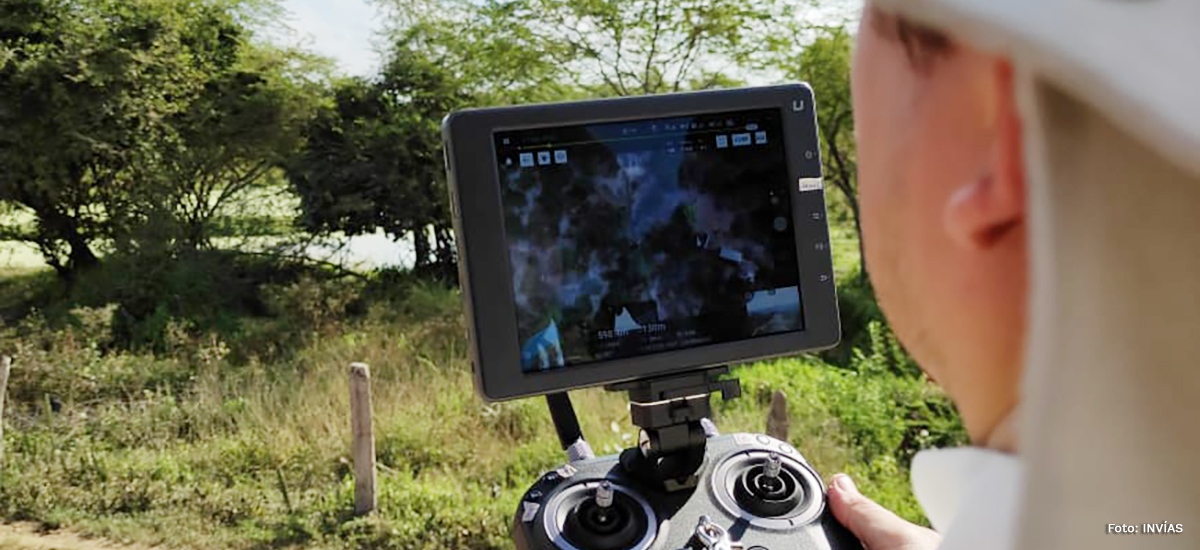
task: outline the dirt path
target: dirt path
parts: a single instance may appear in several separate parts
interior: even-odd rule
[[[149,547],[140,546],[120,545],[107,540],[85,538],[66,531],[54,531],[43,535],[38,532],[35,524],[17,523],[13,524],[0,524],[0,550],[17,549],[46,550],[150,550]]]

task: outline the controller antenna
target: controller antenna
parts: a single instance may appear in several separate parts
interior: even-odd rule
[[[546,399],[553,423],[559,438],[562,449],[567,452],[569,462],[595,458],[595,454],[585,439],[567,391],[562,393],[547,394]]]

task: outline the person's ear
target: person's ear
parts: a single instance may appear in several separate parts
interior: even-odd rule
[[[985,165],[981,169],[979,177],[956,190],[946,205],[945,218],[946,228],[954,242],[971,249],[988,249],[1011,230],[1024,222],[1026,210],[1025,175],[1022,153],[1021,124],[1016,105],[1012,66],[1007,61],[997,60],[994,67],[995,102],[992,121],[993,143]]]

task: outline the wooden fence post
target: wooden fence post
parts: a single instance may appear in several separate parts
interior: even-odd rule
[[[766,430],[768,435],[774,438],[785,442],[789,441],[790,422],[788,412],[787,396],[783,391],[778,390],[773,393],[766,421]]]
[[[11,357],[4,355],[0,355],[0,463],[2,463],[4,452],[4,435],[3,416],[7,386],[12,361]]]
[[[370,381],[370,373],[368,365],[360,363],[350,364],[349,379],[353,439],[352,446],[352,453],[355,472],[355,498],[354,513],[361,516],[372,512],[376,507],[376,487],[375,444],[373,435]]]

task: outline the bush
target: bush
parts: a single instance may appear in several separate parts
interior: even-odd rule
[[[857,359],[854,370],[839,368],[813,360],[783,360],[746,366],[735,371],[750,399],[737,400],[719,405],[720,416],[732,420],[734,425],[750,423],[750,431],[762,431],[763,414],[774,391],[782,390],[789,396],[792,442],[824,475],[845,471],[857,477],[863,491],[911,521],[926,521],[908,487],[908,469],[916,452],[928,448],[963,445],[969,440],[948,397],[922,375],[895,371],[889,360],[868,354]]]
[[[108,320],[114,305],[102,308],[78,308],[72,311],[72,318],[78,321],[59,329],[51,328],[42,316],[30,317],[15,326],[0,330],[0,346],[16,357],[19,364],[12,371],[8,392],[13,404],[31,410],[39,410],[48,406],[56,412],[65,405],[111,400],[126,401],[148,391],[164,390],[173,393],[181,391],[192,382],[199,362],[170,357],[160,359],[151,355],[114,353],[108,350]]]
[[[224,251],[200,250],[174,255],[166,254],[133,256],[113,255],[98,268],[82,273],[72,283],[42,278],[44,288],[27,294],[25,304],[8,308],[21,317],[42,317],[52,329],[77,322],[75,311],[82,307],[96,309],[112,307],[105,347],[170,353],[171,338],[185,332],[191,337],[214,332],[227,340],[237,336],[247,320],[284,318],[295,325],[288,328],[309,332],[322,330],[340,319],[365,313],[362,297],[365,284],[359,276],[350,276],[322,266],[306,265],[287,258]]]
[[[0,516],[156,544],[185,547],[241,548],[290,546],[392,548],[511,548],[508,525],[521,493],[538,475],[564,460],[546,411],[539,399],[484,405],[473,393],[459,294],[440,285],[423,284],[394,273],[364,279],[299,272],[256,289],[264,304],[262,316],[237,318],[237,330],[224,335],[191,318],[169,316],[156,345],[126,349],[113,342],[114,305],[74,306],[58,316],[37,314],[0,330],[0,347],[19,353],[10,388],[5,462],[0,467]],[[907,485],[908,464],[918,448],[961,443],[965,438],[949,401],[909,365],[884,324],[867,324],[868,346],[839,368],[813,358],[775,361],[738,369],[747,397],[717,405],[717,423],[724,432],[761,431],[770,394],[780,388],[792,396],[792,442],[823,474],[845,471],[857,477],[864,491],[915,522],[923,519]],[[377,451],[380,467],[380,513],[364,520],[351,517],[353,476],[348,455],[346,364],[362,360],[372,365]],[[588,389],[573,395],[586,434],[597,451],[611,453],[636,442],[623,396]]]

